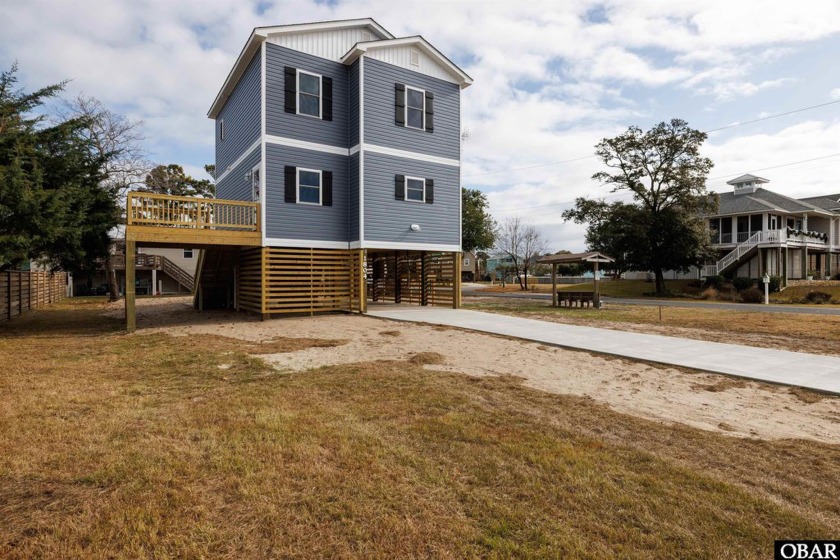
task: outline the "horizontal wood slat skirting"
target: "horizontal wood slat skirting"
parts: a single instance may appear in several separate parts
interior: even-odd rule
[[[237,272],[237,304],[240,309],[256,312],[265,315],[299,313],[313,314],[317,312],[337,311],[360,312],[364,310],[365,297],[361,250],[342,250],[263,247],[241,250]]]
[[[42,271],[6,271],[0,273],[0,322],[11,319],[33,309],[59,301],[66,297],[67,289],[67,274],[63,272],[53,273]]]
[[[460,307],[460,253],[446,252],[391,251],[370,253],[367,258],[368,271],[372,271],[371,294],[373,301],[454,307]]]

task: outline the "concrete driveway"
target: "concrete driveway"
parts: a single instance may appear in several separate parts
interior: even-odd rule
[[[469,310],[428,307],[389,306],[369,309],[370,316],[394,320],[444,325],[524,339],[549,345],[571,348],[684,367],[786,385],[804,387],[840,395],[840,358],[779,350],[703,341],[556,323]]]

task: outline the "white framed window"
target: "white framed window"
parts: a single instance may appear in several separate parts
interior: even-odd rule
[[[252,201],[256,202],[260,202],[261,190],[261,182],[260,165],[258,164],[251,169],[251,175]]]
[[[184,249],[183,252],[183,258],[186,259],[192,259],[194,258],[194,254],[193,249]]]
[[[297,204],[322,205],[322,171],[301,168],[297,168]]]
[[[426,195],[425,190],[425,178],[406,177],[405,192],[405,200],[417,202],[425,202]]]
[[[219,140],[223,141],[225,138],[225,123],[224,119],[220,119],[219,122]]]
[[[322,114],[322,76],[299,69],[297,71],[297,114],[310,116],[321,119]]]
[[[468,267],[470,266],[470,259],[469,257],[465,257],[463,260],[463,266]]]
[[[425,91],[423,90],[406,86],[405,121],[405,126],[410,128],[421,129],[425,129]]]

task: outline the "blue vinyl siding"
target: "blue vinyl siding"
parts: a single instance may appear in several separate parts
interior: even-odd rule
[[[272,144],[266,144],[266,236],[273,238],[348,242],[348,191],[347,180],[348,158],[344,156]],[[333,206],[329,207],[285,203],[284,166],[292,166],[333,172]]]
[[[359,143],[359,105],[360,101],[359,94],[359,77],[360,61],[358,60],[351,65],[348,71],[348,94],[347,98],[348,116],[348,147],[352,147]]]
[[[259,50],[254,57],[215,120],[215,142],[216,150],[215,157],[217,173],[221,174],[255,142],[259,139],[261,132],[261,72],[260,55]],[[225,121],[225,140],[219,140],[219,131],[221,119]]]
[[[241,163],[234,168],[216,184],[216,197],[221,199],[251,201],[252,197],[252,190],[251,181],[246,177],[246,173],[250,172],[261,160],[261,147],[258,145]]]
[[[460,159],[460,89],[458,85],[376,60],[367,58],[364,62],[364,131],[365,143],[453,159]],[[395,83],[399,83],[433,92],[434,96],[434,133],[395,125]]]
[[[364,152],[364,237],[366,246],[375,248],[376,241],[449,245],[460,245],[460,187],[459,168],[369,152]],[[434,179],[434,204],[429,204],[395,199],[394,178],[398,174]],[[411,224],[420,224],[421,232],[410,231]]]
[[[359,154],[357,153],[348,157],[348,176],[347,180],[348,190],[348,241],[359,241]]]
[[[266,42],[266,134],[334,146],[347,147],[347,77],[348,69],[343,64],[275,45]],[[333,121],[327,121],[308,116],[288,113],[285,112],[284,66],[288,66],[333,78]]]

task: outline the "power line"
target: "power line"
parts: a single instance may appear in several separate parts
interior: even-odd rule
[[[755,172],[781,168],[840,156],[840,152],[833,154],[786,163],[768,167],[751,170]],[[566,205],[574,203],[576,199],[572,200],[535,206],[496,210],[495,213],[506,213],[523,210],[544,208],[549,207]],[[625,192],[605,196],[601,198],[604,200],[626,196],[630,194]],[[718,180],[737,176],[742,174],[736,174],[724,175],[707,179],[709,180]]]
[[[840,99],[837,100],[801,108],[760,118],[733,124],[704,131],[705,133],[709,133],[738,127],[759,122],[823,107],[840,103]],[[512,168],[462,176],[465,178],[477,177],[526,170],[580,161],[597,157],[594,155],[588,155],[575,158],[516,168]]]

